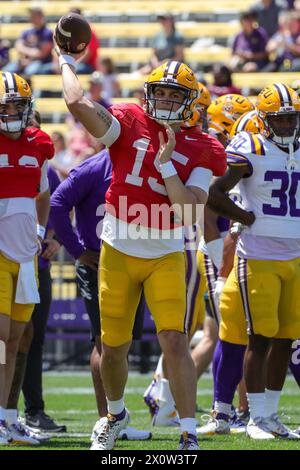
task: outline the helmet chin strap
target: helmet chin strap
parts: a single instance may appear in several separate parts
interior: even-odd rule
[[[294,170],[298,168],[298,162],[295,157],[294,154],[294,144],[292,143],[290,143],[288,147],[289,147],[289,152],[286,163],[286,169],[289,170]]]

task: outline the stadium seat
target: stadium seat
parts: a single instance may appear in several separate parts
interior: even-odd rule
[[[107,47],[99,49],[99,57],[110,57],[113,61],[117,68],[126,68],[131,72],[137,69],[139,65],[143,65],[150,59],[151,53],[151,48],[137,47]],[[207,65],[222,61],[228,61],[230,57],[231,52],[229,48],[219,46],[215,45],[208,49],[207,48],[198,50],[191,48],[185,48],[185,58],[186,62],[193,66],[193,64],[198,64]],[[17,51],[13,48],[10,52],[11,61],[16,61],[18,57]]]
[[[106,38],[116,40],[117,38],[132,39],[151,39],[160,29],[159,23],[142,23],[94,23],[93,28],[97,35],[102,39]],[[186,39],[197,39],[201,37],[228,38],[237,33],[240,29],[238,21],[230,22],[208,22],[182,21],[177,24],[178,31],[181,32]],[[1,33],[3,37],[14,41],[21,35],[24,30],[30,28],[30,23],[6,23],[1,25]],[[53,31],[55,27],[55,23],[51,23],[48,25]]]
[[[52,132],[59,132],[63,135],[66,135],[68,128],[67,124],[63,123],[43,123],[42,126],[43,131],[44,131],[51,136]]]
[[[160,14],[163,11],[171,11],[175,14],[198,13],[208,13],[215,14],[216,12],[237,13],[246,9],[253,3],[253,0],[244,0],[241,2],[238,0],[218,0],[212,3],[205,0],[189,0],[188,5],[180,0],[166,0],[158,2],[150,2],[146,0],[132,0],[128,1],[110,0],[98,0],[81,2],[77,1],[71,2],[71,5],[81,8],[88,17],[103,16],[112,14],[129,16],[138,14],[144,16]],[[19,1],[1,1],[1,14],[5,17],[28,16],[28,8],[33,5],[36,6],[38,2],[26,1],[25,0]],[[45,15],[54,17],[58,17],[66,13],[70,7],[70,2],[66,0],[54,1],[47,1],[39,2],[37,5],[43,8]]]
[[[63,98],[39,98],[34,101],[35,107],[40,113],[45,114],[49,114],[57,112],[60,113],[67,113],[68,111],[67,107]],[[135,98],[113,98],[112,101],[113,104],[117,104],[121,102],[138,103],[139,101]]]
[[[249,73],[245,74],[241,73],[235,73],[232,75],[233,83],[237,86],[244,89],[254,89],[259,90],[270,83],[279,82],[283,82],[289,85],[291,85],[299,79],[299,73],[295,72],[273,72],[271,73]],[[32,77],[33,90],[49,90],[57,92],[62,90],[61,78],[57,77],[53,81],[53,75],[37,75]],[[122,89],[128,91],[143,87],[145,81],[145,77],[136,77],[131,74],[119,74],[119,81]],[[79,79],[85,89],[87,89],[89,77],[88,75],[80,75]],[[208,83],[212,83],[212,74],[203,74]]]

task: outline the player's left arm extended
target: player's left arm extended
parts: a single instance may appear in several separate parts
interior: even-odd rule
[[[207,205],[218,214],[241,223],[248,226],[254,222],[255,218],[254,213],[246,211],[237,206],[229,196],[228,193],[243,177],[249,173],[248,165],[242,166],[229,166],[224,176],[217,178],[210,187]]]

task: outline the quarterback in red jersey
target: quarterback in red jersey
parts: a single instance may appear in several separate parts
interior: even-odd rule
[[[19,341],[30,318],[35,304],[39,302],[35,258],[44,234],[49,212],[49,195],[47,173],[47,160],[53,157],[54,151],[53,145],[48,135],[36,128],[27,128],[32,112],[32,97],[29,85],[22,77],[7,72],[0,74],[0,247],[0,444],[6,444],[13,440],[19,443],[30,443],[30,438],[7,407],[7,401],[14,373],[15,361]]]
[[[59,55],[65,101],[72,114],[96,137],[109,147],[113,168],[112,183],[107,194],[107,212],[104,218],[99,273],[99,295],[103,354],[101,362],[101,372],[108,405],[109,416],[102,422],[100,433],[92,446],[92,450],[109,450],[113,448],[117,435],[128,422],[128,414],[125,408],[123,395],[127,377],[127,355],[131,342],[131,333],[136,309],[142,289],[155,322],[161,347],[165,356],[171,387],[180,418],[180,450],[198,450],[195,415],[196,387],[195,369],[189,353],[185,322],[186,292],[184,255],[183,218],[191,225],[196,219],[197,206],[206,204],[209,183],[213,174],[220,175],[226,170],[225,155],[222,146],[213,138],[193,129],[183,128],[183,123],[191,117],[199,93],[197,80],[189,67],[180,62],[168,61],[153,71],[145,84],[145,109],[135,105],[112,106],[109,111],[86,98],[75,73],[77,56],[60,50]]]

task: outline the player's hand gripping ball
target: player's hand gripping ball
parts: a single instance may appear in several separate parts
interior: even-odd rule
[[[82,16],[78,14],[74,13],[69,13],[69,14],[62,16],[56,26],[54,36],[56,42],[59,47],[65,51],[71,53],[79,53],[84,51],[88,45],[91,39],[91,35],[92,35],[90,26],[86,19]]]

